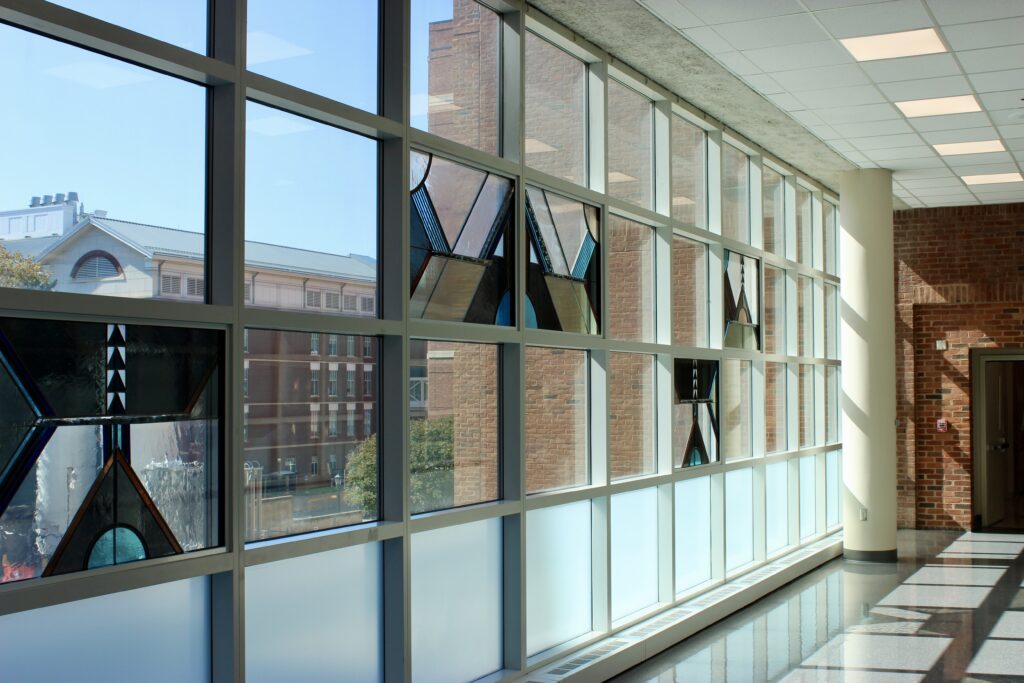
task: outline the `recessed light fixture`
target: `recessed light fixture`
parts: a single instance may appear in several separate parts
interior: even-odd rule
[[[924,29],[841,39],[839,40],[857,61],[868,61],[939,53],[948,51],[933,28]]]
[[[933,146],[939,154],[945,156],[997,152],[1006,151],[1003,143],[999,140],[987,140],[985,141],[935,144]]]
[[[946,97],[895,102],[895,104],[907,118],[978,112],[982,109],[972,94],[960,96]]]
[[[1021,173],[1005,173],[962,176],[962,180],[968,185],[997,184],[1019,182],[1024,182],[1024,178]]]

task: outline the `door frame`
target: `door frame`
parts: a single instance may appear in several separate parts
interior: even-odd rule
[[[984,438],[986,407],[986,375],[983,364],[990,361],[1024,361],[1024,348],[971,348],[969,352],[970,381],[971,393],[970,398],[971,454],[971,530],[980,531],[981,512],[979,511],[981,482],[985,481],[985,449]]]

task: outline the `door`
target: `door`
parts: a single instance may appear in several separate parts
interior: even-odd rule
[[[985,405],[983,466],[984,470],[982,525],[986,527],[997,525],[1005,519],[1007,506],[1007,479],[1010,472],[1011,456],[1009,421],[1010,386],[1012,382],[1013,362],[989,361],[985,363]]]
[[[1017,508],[1021,507],[1018,492],[1021,483],[1018,451],[1024,448],[1024,394],[1020,385],[1024,375],[1024,355],[1002,351],[979,352],[981,356],[973,366],[974,438],[974,508],[976,524],[983,528],[1022,528],[1024,520]]]

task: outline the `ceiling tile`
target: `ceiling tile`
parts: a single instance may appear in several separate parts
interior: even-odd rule
[[[884,83],[878,86],[887,97],[894,101],[902,101],[956,96],[972,94],[973,90],[965,77],[959,75],[947,77]]]
[[[700,26],[684,30],[684,36],[699,47],[704,51],[713,55],[717,53],[728,52],[733,51],[735,48],[723,38],[717,34],[713,28],[706,26]]]
[[[937,178],[904,179],[899,181],[905,188],[913,190],[929,188],[929,189],[940,188],[961,188],[965,187],[963,182],[957,177],[941,177]]]
[[[984,112],[967,113],[925,117],[918,117],[910,120],[913,127],[920,131],[931,131],[982,127],[990,124],[988,117]]]
[[[808,110],[798,110],[790,113],[790,116],[802,124],[807,126],[816,125],[822,125],[825,123],[815,112]]]
[[[778,84],[771,76],[764,74],[750,74],[742,78],[756,91],[765,95],[785,92],[785,88]]]
[[[994,152],[990,153],[970,154],[947,156],[943,157],[946,161],[948,165],[958,172],[961,168],[978,166],[979,165],[1001,163],[1012,163],[1014,161],[1009,152]]]
[[[817,109],[816,112],[823,121],[830,124],[856,122],[901,119],[902,115],[894,106],[888,103],[882,103],[849,107],[841,107]]]
[[[874,86],[853,86],[841,88],[833,88],[795,93],[796,98],[810,108],[825,108],[843,106],[853,106],[871,104],[884,103],[884,99]]]
[[[1008,91],[1010,92],[987,93],[979,95],[978,98],[983,107],[989,111],[993,111],[1009,109],[1020,109],[1024,108],[1024,102],[1022,99],[1024,92],[1020,91]]]
[[[794,97],[790,94],[787,93],[771,94],[766,97],[785,111],[793,111],[806,109],[806,107]]]
[[[970,195],[966,192],[959,193],[951,191],[955,188],[947,187],[937,187],[935,188],[919,188],[914,190],[913,194],[919,198],[932,197],[947,197],[952,199]],[[959,189],[965,189],[966,187],[961,181],[958,186]]]
[[[840,87],[866,85],[872,81],[854,64],[841,64],[843,65],[827,66],[776,72],[771,74],[779,84],[792,92],[821,89],[827,87]]]
[[[825,10],[862,5],[879,3],[884,2],[888,2],[891,0],[804,0],[804,4],[812,11]]]
[[[962,176],[969,175],[981,175],[1007,173],[1011,173],[1019,171],[1015,163],[1009,162],[996,164],[986,164],[959,166],[953,171],[958,175]]]
[[[1000,47],[958,52],[958,59],[967,74],[1018,68],[1024,61],[1024,45],[1016,45],[1014,46]]]
[[[852,162],[856,163],[860,163],[867,162],[868,158],[863,154],[855,151],[844,153],[844,156]]]
[[[832,148],[841,153],[852,151],[856,148],[848,140],[842,139],[835,139],[837,140],[832,140],[828,143]],[[1020,140],[1024,143],[1024,139]]]
[[[902,182],[909,180],[927,178],[935,178],[954,177],[954,175],[948,168],[942,167],[943,168],[923,169],[902,171],[894,173],[894,178]]]
[[[937,157],[919,157],[904,159],[891,159],[881,162],[884,167],[896,170],[918,169],[925,168],[945,168],[945,164]]]
[[[745,50],[828,40],[829,36],[814,19],[810,13],[801,13],[742,22],[719,24],[714,27],[717,32],[737,49]]]
[[[1013,69],[1009,70],[989,72],[969,75],[969,79],[977,92],[993,92],[1024,89],[1024,69]]]
[[[1013,109],[990,110],[989,114],[992,120],[997,126],[1008,125],[1012,125],[1024,123],[1024,109],[1018,107]],[[1024,107],[1024,103],[1017,103],[1023,105]]]
[[[983,127],[926,132],[922,133],[922,137],[930,144],[937,144],[982,141],[995,139],[999,136],[995,129],[990,126]]]
[[[953,50],[968,50],[1019,44],[1024,42],[1024,16],[997,20],[949,26],[942,30]]]
[[[823,125],[807,125],[808,130],[820,139],[827,142],[828,141],[842,138],[842,136],[832,128],[830,126],[822,124]]]
[[[1024,124],[1013,124],[1011,125],[1001,125],[997,127],[1001,135],[1006,138],[1024,137]]]
[[[927,0],[928,5],[940,24],[954,24],[1020,16],[1024,14],[1020,0]]]
[[[947,76],[960,75],[960,68],[951,54],[934,54],[864,62],[859,65],[873,81],[880,83]]]
[[[832,125],[840,134],[847,138],[905,133],[913,131],[911,127],[904,119],[897,119],[884,121],[871,121],[836,124]]]
[[[836,41],[825,41],[745,51],[745,55],[767,72],[783,71],[804,68],[808,65],[826,66],[853,62],[852,57]]]
[[[889,148],[909,147],[921,144],[921,137],[916,133],[904,133],[904,134],[863,137],[850,137],[849,141],[857,150],[866,151]]]
[[[694,14],[685,8],[676,0],[637,0],[670,25],[679,28],[687,28],[701,25],[703,22]]]
[[[740,52],[726,52],[713,55],[719,61],[729,70],[736,74],[741,76],[761,73],[762,70]]]
[[[835,37],[842,38],[872,35],[931,27],[932,21],[928,13],[920,0],[895,0],[894,2],[866,5],[815,12],[816,16]]]
[[[873,160],[880,162],[896,159],[904,160],[907,159],[914,159],[929,158],[937,156],[932,148],[922,145],[916,145],[918,146],[894,148],[882,148],[864,151],[866,155]]]
[[[938,207],[975,205],[980,204],[978,200],[972,197],[971,199],[965,199],[961,200],[957,199],[951,199],[947,201],[930,201],[926,206],[930,208],[934,207]]]
[[[1012,137],[1010,138],[1004,138],[1004,142],[1008,149],[1014,152],[1024,152],[1024,137]],[[1019,155],[1017,155],[1018,160],[1021,160]],[[834,146],[836,143],[829,143]]]
[[[719,0],[681,0],[682,4],[690,11],[709,24],[715,24],[740,21],[798,13],[804,11],[798,0],[759,0],[755,2],[723,2]]]

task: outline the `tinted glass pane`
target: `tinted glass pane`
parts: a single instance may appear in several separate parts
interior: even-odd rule
[[[653,104],[651,100],[613,79],[609,79],[607,87],[608,179],[608,193],[612,196],[648,208],[653,206]]]
[[[409,225],[411,244],[410,268],[411,286],[410,317],[507,325],[513,324],[512,296],[513,274],[511,267],[514,223],[514,198],[511,180],[436,156],[414,151],[411,158],[410,190],[412,202]]]
[[[812,200],[810,191],[799,186],[796,190],[796,260],[802,263],[810,265],[812,257]]]
[[[710,360],[677,358],[674,362],[673,445],[673,462],[675,468],[695,466],[716,462],[719,458],[718,439],[719,428],[718,401],[718,383],[719,365],[717,361]]]
[[[751,362],[738,360],[726,359],[722,366],[722,446],[725,459],[730,460],[749,457],[752,453]]]
[[[0,110],[0,145],[7,159],[0,172],[0,286],[138,298],[165,298],[202,303],[205,299],[206,88],[0,24],[0,90],[18,95]],[[61,106],[57,103],[84,103],[80,106]],[[162,287],[161,275],[171,284]]]
[[[206,0],[160,0],[143,3],[128,3],[111,0],[50,0],[57,4],[100,19],[199,53],[207,53],[207,17],[208,9]]]
[[[768,554],[779,551],[788,545],[788,531],[789,527],[788,512],[788,482],[789,462],[775,462],[767,465],[765,469],[765,514],[766,536],[766,550]]]
[[[275,0],[250,0],[247,4],[247,46],[246,65],[249,70],[371,112],[377,111],[378,53],[378,3],[374,0],[352,0],[340,3],[329,0],[308,0],[292,3],[282,3]]]
[[[833,274],[838,274],[838,256],[837,252],[838,236],[838,208],[834,205],[828,202],[824,202],[823,238],[824,252],[824,268],[826,272]]]
[[[839,359],[839,287],[826,283],[824,287],[824,332],[826,357],[832,359]]]
[[[672,248],[672,318],[673,340],[674,344],[693,346],[708,346],[708,249],[706,244],[673,235]]]
[[[608,382],[609,386],[608,450],[611,467],[611,478],[615,479],[652,473],[656,470],[655,449],[655,357],[650,355],[613,352],[609,354]]]
[[[746,154],[731,145],[725,144],[722,149],[722,236],[744,242],[748,242],[750,229],[749,204],[749,160]]]
[[[498,347],[494,345],[418,340],[410,340],[410,509],[413,514],[493,500],[498,497],[498,459],[500,430],[498,360]]]
[[[785,214],[784,207],[785,185],[783,176],[765,165],[762,171],[763,231],[763,248],[767,251],[780,255],[785,255]]]
[[[752,469],[746,468],[725,473],[725,521],[726,571],[734,570],[753,561],[753,536]]]
[[[526,303],[526,327],[595,334],[600,333],[600,267],[598,210],[594,207],[535,187],[527,187],[527,236],[530,250],[527,262]]]
[[[538,347],[527,347],[525,356],[526,364],[526,414],[525,418],[526,438],[526,493],[584,485],[589,482],[589,381],[588,354],[584,351]]]
[[[372,316],[376,314],[377,248],[377,143],[351,133],[249,101],[246,116],[246,247],[245,297],[247,305],[321,313]],[[355,304],[356,296],[369,301],[369,308]]]
[[[587,69],[586,64],[532,33],[527,31],[525,53],[525,139],[526,164],[538,170],[582,185],[587,184]]]
[[[711,477],[700,477],[677,482],[675,486],[675,589],[677,594],[693,588],[711,579]]]
[[[810,277],[798,276],[797,281],[797,324],[798,346],[797,351],[799,356],[811,356],[814,352],[814,324],[813,301],[813,281]]]
[[[499,142],[498,125],[501,21],[496,13],[471,0],[413,0],[411,12],[411,94],[410,113],[413,126],[486,152],[497,153]]]
[[[671,122],[671,145],[672,181],[671,214],[673,219],[699,227],[706,227],[707,209],[707,167],[706,134],[703,130],[687,122],[679,116],[673,116]]]
[[[613,338],[640,341],[654,341],[654,287],[655,232],[652,227],[612,215],[608,223],[608,267],[611,286],[608,293],[609,323],[609,333]]]
[[[378,344],[376,339],[337,335],[338,347],[317,348],[310,340],[327,334],[249,329],[243,372],[243,426],[246,487],[246,540],[253,541],[360,523],[377,518],[377,503]]]
[[[765,353],[787,354],[785,334],[786,330],[786,274],[783,270],[766,265],[764,269],[764,296],[765,300],[764,323]]]
[[[786,450],[788,446],[787,431],[787,366],[783,363],[765,362],[765,420],[766,438],[765,449],[767,453],[771,453]]]
[[[815,431],[814,426],[815,418],[814,411],[814,365],[802,364],[799,367],[799,444],[801,448],[815,445]]]
[[[824,369],[825,414],[825,437],[826,443],[834,443],[839,441],[840,397],[840,368],[835,366],[829,366]]]
[[[726,347],[756,350],[760,349],[759,260],[735,252],[725,251],[725,270],[723,298],[725,309],[724,314],[725,326],[723,343]]]

